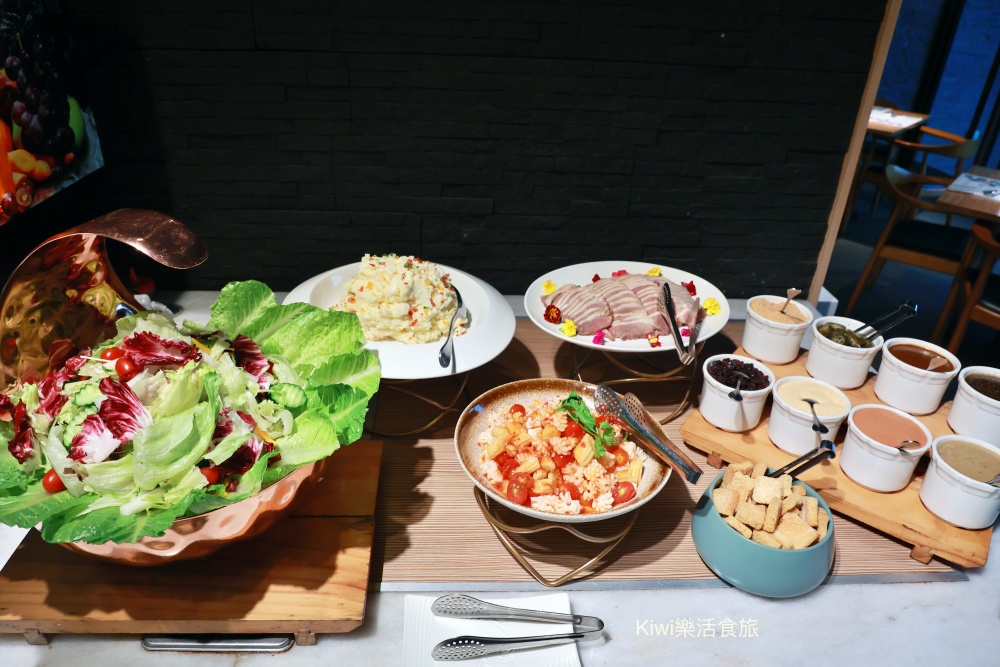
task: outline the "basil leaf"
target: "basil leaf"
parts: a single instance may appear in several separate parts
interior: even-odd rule
[[[566,411],[569,417],[583,428],[586,432],[595,438],[595,458],[600,458],[607,453],[607,447],[614,446],[614,429],[606,423],[599,429],[592,413],[579,394],[573,391],[562,401],[555,411]]]

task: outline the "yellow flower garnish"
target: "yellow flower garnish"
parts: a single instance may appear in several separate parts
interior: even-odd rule
[[[549,280],[542,284],[543,290],[546,295],[551,294],[557,289],[557,285],[553,281]]]
[[[575,324],[572,320],[565,320],[561,326],[560,331],[569,337],[574,337],[577,333],[577,328]]]
[[[721,306],[716,298],[709,298],[705,300],[703,306],[707,315],[716,315],[721,313]]]
[[[660,276],[662,272],[660,267],[653,267],[646,271],[646,275],[655,276]]]

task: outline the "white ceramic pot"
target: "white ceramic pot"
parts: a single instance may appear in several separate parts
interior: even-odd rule
[[[948,424],[957,434],[979,439],[1000,447],[1000,401],[992,399],[977,391],[968,385],[967,378],[971,375],[986,375],[1000,379],[1000,369],[982,366],[974,366],[963,369],[959,375],[958,389],[948,415]]]
[[[847,396],[840,390],[827,383],[804,376],[788,376],[777,381],[772,390],[772,407],[768,424],[768,437],[778,448],[788,453],[800,456],[819,446],[823,439],[834,440],[838,430],[851,409],[851,403]],[[806,410],[806,405],[799,403],[799,407],[788,402],[780,393],[783,387],[793,382],[801,382],[821,385],[841,398],[843,402],[843,409],[832,415],[816,414],[820,422],[830,430],[824,436],[813,430],[813,419],[811,411]]]
[[[874,386],[875,393],[882,402],[913,414],[929,414],[937,410],[948,386],[953,378],[959,374],[961,364],[957,357],[942,347],[912,338],[893,338],[884,344],[882,350],[882,359]],[[947,372],[927,371],[901,361],[892,351],[894,346],[903,344],[921,347],[946,358],[951,364],[952,370]]]
[[[932,436],[929,430],[918,420],[907,413],[892,407],[866,403],[852,408],[847,417],[848,429],[838,457],[841,468],[848,477],[860,485],[874,491],[883,492],[893,492],[903,489],[909,482],[922,455],[931,448]],[[855,417],[860,410],[878,410],[891,412],[918,426],[923,435],[923,446],[915,449],[896,449],[904,437],[890,445],[876,440],[860,430],[855,423]]]
[[[765,295],[753,297],[747,300],[747,316],[742,341],[742,347],[750,355],[767,363],[784,364],[795,360],[799,354],[802,339],[813,319],[812,311],[799,304],[794,304],[797,309],[807,315],[807,321],[795,324],[786,324],[767,319],[753,310],[752,303],[759,301],[767,301],[773,303],[782,304],[787,298]]]
[[[1000,514],[1000,488],[972,479],[956,470],[939,455],[939,446],[950,441],[966,441],[1000,453],[1000,448],[984,441],[964,436],[947,435],[937,438],[933,444],[932,457],[919,492],[920,499],[928,510],[945,521],[965,529],[981,529],[991,527]]]
[[[712,425],[723,430],[734,432],[743,432],[754,428],[759,424],[766,400],[775,382],[775,377],[772,371],[759,361],[738,355],[715,355],[705,360],[702,368],[704,379],[699,404],[699,408],[704,418]],[[736,401],[728,396],[734,389],[712,378],[707,368],[712,364],[726,358],[740,360],[761,370],[770,379],[767,388],[747,392],[741,388],[742,401]]]
[[[840,324],[852,330],[862,326],[863,322],[849,318],[836,316],[827,316],[813,320],[811,345],[806,361],[806,370],[813,377],[822,380],[842,389],[851,389],[861,386],[866,380],[874,358],[881,348],[884,341],[881,336],[875,339],[871,348],[857,348],[836,343],[819,333],[818,326],[828,322]]]

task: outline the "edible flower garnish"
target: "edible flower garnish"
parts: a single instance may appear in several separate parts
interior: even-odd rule
[[[591,282],[596,282],[600,280],[601,279],[599,275],[600,274],[595,273],[591,280],[593,281]]]
[[[687,289],[689,293],[692,297],[697,295],[696,287],[693,280],[688,282],[682,282],[681,284]]]
[[[682,336],[686,337],[690,336],[691,333],[690,328],[686,327],[682,327],[684,328],[681,328],[680,333]]]
[[[615,437],[614,428],[607,421],[602,421],[599,428],[590,410],[581,397],[577,392],[571,391],[567,397],[559,404],[555,411],[567,411],[568,416],[594,438],[595,452],[595,458],[599,458],[607,454],[607,447],[615,446]]]
[[[655,266],[646,271],[646,275],[654,276],[658,276],[662,275],[661,268]]]
[[[605,330],[600,330],[593,336],[592,343],[596,345],[605,345]]]
[[[560,328],[560,331],[569,337],[574,337],[577,333],[577,328],[575,324],[572,320],[565,320]]]
[[[617,277],[621,276],[626,275],[628,274],[627,270],[618,270],[620,271],[615,271],[611,273],[612,277]]]
[[[661,344],[659,340],[659,337],[653,334],[647,334],[647,339],[649,343],[650,347],[655,348],[661,347]]]
[[[556,305],[548,305],[544,312],[544,318],[546,322],[557,324],[561,323],[561,311]]]
[[[556,282],[549,280],[544,282],[542,286],[544,294],[548,295],[553,293],[557,288]]]
[[[716,298],[709,298],[705,300],[703,305],[705,309],[707,315],[716,315],[721,313],[721,306]]]

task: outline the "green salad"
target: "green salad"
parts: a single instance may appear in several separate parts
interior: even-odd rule
[[[0,395],[0,456],[0,523],[28,528],[40,523],[41,535],[49,542],[123,543],[163,534],[177,518],[204,513],[249,497],[305,464],[320,460],[361,437],[368,402],[379,386],[380,370],[377,358],[367,350],[357,315],[302,304],[278,305],[271,290],[257,281],[231,283],[222,290],[206,326],[185,321],[180,327],[162,313],[146,311],[118,320],[116,336],[71,358],[37,382],[19,385],[8,395]]]

